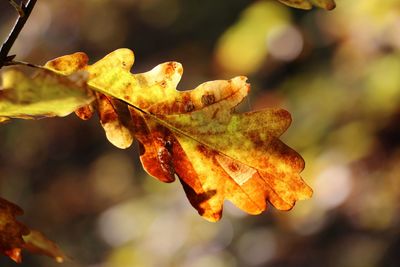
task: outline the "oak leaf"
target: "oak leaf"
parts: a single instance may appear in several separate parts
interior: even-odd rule
[[[97,112],[102,126],[105,131],[107,139],[114,145],[119,148],[127,148],[133,143],[133,136],[131,132],[131,125],[129,112],[127,107],[114,99],[103,94],[95,93],[95,102],[80,108],[75,111],[76,115],[82,119],[86,120],[90,118],[94,112]],[[46,63],[44,67],[59,74],[66,75],[72,75],[78,71],[84,69],[88,62],[88,58],[86,54],[80,52],[55,59]],[[105,67],[111,70],[114,66],[118,68],[121,58],[113,58],[108,61],[106,66],[101,65],[100,63],[96,65],[97,68],[101,68]],[[129,66],[129,61],[125,63]],[[131,63],[133,65],[133,57]]]
[[[23,214],[23,210],[16,205],[0,197],[0,252],[6,255],[16,262],[20,263],[22,259],[21,252],[24,249],[35,253],[44,254],[48,256],[53,257],[56,261],[61,262],[66,258],[56,244],[49,240],[41,233],[37,231],[29,229],[27,226],[16,220],[16,216]]]
[[[32,78],[15,69],[9,69],[2,72],[2,83],[0,86],[0,122],[8,120],[10,118],[21,118],[28,119],[57,116],[66,116],[78,108],[92,102],[94,98],[90,90],[87,89],[86,81],[87,75],[85,72],[76,72],[70,76],[61,76],[47,70],[38,70]]]
[[[299,174],[304,167],[304,162],[300,155],[280,141],[279,137],[287,128],[291,121],[290,113],[281,109],[268,109],[240,114],[234,113],[234,109],[247,95],[249,88],[245,77],[237,77],[226,81],[220,80],[207,82],[190,91],[177,91],[176,87],[183,72],[182,66],[176,62],[162,63],[146,73],[134,74],[130,72],[134,59],[133,52],[128,49],[118,49],[92,65],[87,65],[88,59],[85,53],[77,53],[61,57],[48,62],[45,67],[60,74],[68,75],[83,70],[89,73],[88,85],[99,93],[96,99],[107,98],[111,106],[112,122],[124,126],[140,143],[140,156],[143,166],[149,174],[164,182],[173,182],[176,175],[182,184],[189,200],[202,216],[211,221],[220,220],[224,200],[228,199],[241,209],[251,214],[258,214],[266,209],[268,201],[279,210],[286,210],[292,208],[296,200],[309,198],[312,193],[311,188],[305,184]],[[121,104],[118,99],[125,103],[130,113],[131,125],[126,126],[128,116],[121,116],[116,107],[117,103]],[[105,128],[109,140],[114,143],[114,138],[108,136],[117,136],[122,127]],[[93,107],[101,113],[103,109],[94,103]]]
[[[317,6],[318,7],[323,8],[327,10],[331,10],[335,8],[336,6],[334,0],[277,0],[289,6],[302,9],[311,9],[313,5]]]
[[[21,262],[21,251],[24,244],[23,235],[29,234],[29,230],[26,226],[21,223],[17,221],[15,217],[23,214],[22,209],[14,204],[4,199],[0,198],[0,251],[4,254],[8,256],[12,259],[17,262]]]

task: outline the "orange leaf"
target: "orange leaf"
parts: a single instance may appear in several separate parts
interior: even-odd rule
[[[291,209],[297,200],[309,198],[312,192],[299,175],[304,166],[303,159],[293,150],[280,141],[279,137],[287,128],[291,121],[290,113],[281,109],[269,109],[239,114],[235,113],[234,109],[247,95],[249,88],[245,77],[237,77],[226,81],[220,80],[207,82],[190,91],[177,91],[176,87],[181,77],[183,70],[179,63],[169,62],[161,64],[146,73],[130,74],[134,59],[132,51],[125,49],[118,49],[94,64],[85,66],[87,58],[78,53],[56,59],[47,63],[45,67],[62,74],[70,74],[75,71],[77,66],[89,73],[88,85],[95,90],[107,96],[100,97],[118,104],[114,98],[119,99],[129,106],[132,122],[131,127],[127,127],[140,143],[141,162],[149,174],[164,182],[172,182],[177,174],[191,203],[203,217],[211,221],[220,220],[224,200],[228,199],[240,208],[251,214],[259,214],[267,208],[267,200],[278,209],[285,210]],[[78,58],[86,58],[81,62],[76,63]],[[69,68],[67,62],[75,62]],[[98,108],[100,114],[103,108]]]

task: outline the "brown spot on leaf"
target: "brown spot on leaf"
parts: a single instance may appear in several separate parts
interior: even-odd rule
[[[116,120],[117,118],[117,114],[113,111],[109,111],[111,112],[105,111],[107,112],[102,112],[100,115],[101,122],[104,123],[105,123]]]
[[[251,140],[255,147],[261,147],[266,144],[264,142],[261,138],[260,140],[260,136],[259,132],[252,131],[247,133],[248,138]]]
[[[291,114],[287,111],[283,109],[280,109],[276,111],[275,114],[277,116],[282,120],[288,120],[290,123],[292,119],[291,117]]]
[[[169,140],[166,140],[165,143],[165,147],[171,154],[172,152],[173,147],[171,146],[173,146],[173,142]]]
[[[79,118],[83,120],[87,120],[91,118],[94,112],[93,106],[91,105],[86,105],[88,106],[84,106],[76,110],[75,113]]]
[[[201,101],[204,106],[207,106],[212,104],[215,103],[215,96],[212,94],[206,94],[201,97]]]
[[[333,2],[329,2],[328,4],[327,2],[326,9],[329,10],[333,10],[336,6],[337,5]]]
[[[184,104],[184,108],[185,112],[192,112],[195,108],[195,107],[191,100],[190,100]]]
[[[70,71],[70,72],[82,69],[86,66],[88,62],[88,58],[86,54],[81,52],[78,52],[71,55],[67,56],[60,57],[46,63],[46,67],[49,68],[59,71]]]
[[[195,107],[191,99],[191,95],[186,92],[184,92],[182,96],[182,100],[183,110],[185,112],[191,112],[195,110]]]
[[[234,162],[231,162],[228,167],[229,167],[229,169],[233,172],[237,172],[239,170],[239,166]]]
[[[176,63],[174,62],[169,62],[166,67],[165,70],[165,74],[168,76],[170,76],[174,74],[176,67]]]
[[[159,147],[158,150],[157,155],[160,165],[164,172],[169,173],[170,176],[173,176],[175,172],[172,163],[171,158],[171,154],[169,150],[167,148],[163,147]]]
[[[219,153],[214,150],[210,149],[203,145],[200,144],[196,146],[196,149],[201,153],[207,157],[208,157],[212,158]]]
[[[214,119],[215,119],[219,111],[219,108],[216,108],[213,113],[211,118]]]

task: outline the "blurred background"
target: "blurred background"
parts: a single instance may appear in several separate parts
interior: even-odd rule
[[[93,62],[119,47],[131,47],[137,58],[132,72],[143,72],[162,62],[173,60],[181,62],[185,70],[179,90],[191,89],[208,80],[231,78],[238,75],[247,75],[253,88],[245,105],[247,109],[281,107],[291,111],[293,124],[281,139],[299,152],[307,163],[302,176],[315,192],[312,199],[298,202],[291,212],[281,212],[271,209],[259,216],[248,216],[226,202],[223,219],[217,223],[210,223],[201,218],[188,202],[179,183],[163,184],[148,176],[140,166],[136,146],[122,151],[108,143],[96,117],[86,122],[73,116],[35,121],[14,121],[0,126],[0,195],[22,207],[26,211],[21,220],[55,240],[71,259],[61,266],[46,257],[25,254],[22,266],[109,267],[153,266],[178,267],[295,267],[308,266],[349,267],[400,266],[400,2],[396,0],[373,0],[365,1],[337,0],[337,8],[330,12],[318,9],[304,11],[290,8],[276,1],[222,0],[109,0],[63,1],[39,0],[27,24],[11,51],[21,60],[43,65],[49,59],[78,51],[85,51]],[[17,12],[5,1],[0,1],[0,38],[5,39],[14,22]],[[0,257],[0,266],[18,266],[4,257]]]

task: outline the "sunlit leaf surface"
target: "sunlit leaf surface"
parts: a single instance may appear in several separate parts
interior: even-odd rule
[[[38,70],[34,77],[28,77],[20,71],[13,69],[8,69],[2,73],[2,83],[0,87],[0,122],[9,118],[36,118],[58,116],[66,116],[78,108],[86,104],[90,103],[93,99],[91,92],[86,89],[86,74],[83,72],[78,72],[71,76],[67,77],[55,74],[45,70]]]
[[[313,5],[329,10],[330,10],[334,9],[336,5],[334,1],[335,0],[277,0],[289,6],[298,8],[303,9],[311,9]]]
[[[63,74],[70,74],[79,69],[89,72],[88,85],[105,95],[98,94],[99,101],[105,101],[111,108],[109,114],[118,114],[114,98],[119,99],[128,104],[132,122],[131,132],[141,144],[141,160],[147,172],[161,181],[172,182],[178,176],[191,203],[203,217],[212,221],[220,220],[223,202],[226,198],[249,214],[258,214],[266,209],[266,201],[271,202],[277,209],[286,210],[292,208],[296,200],[309,198],[312,192],[299,175],[305,165],[302,158],[278,139],[291,123],[290,113],[281,109],[271,109],[239,114],[233,112],[234,108],[246,97],[249,87],[244,76],[225,81],[221,80],[203,83],[193,90],[180,92],[175,90],[183,71],[182,66],[175,62],[169,62],[159,65],[148,72],[131,75],[130,70],[133,64],[133,53],[127,49],[118,49],[93,65],[85,66],[87,58],[82,52],[58,58],[47,63],[45,67]],[[121,131],[121,127],[104,127],[106,119],[102,118],[101,113],[108,108],[98,105],[101,121],[110,141],[114,144]],[[127,125],[119,117],[109,115],[117,125]]]
[[[135,149],[123,150],[112,148],[99,131],[98,121],[80,122],[73,117],[38,121],[14,121],[0,127],[0,190],[2,195],[18,200],[26,212],[24,219],[50,234],[74,260],[62,265],[70,267],[105,266],[110,267],[145,266],[216,267],[297,266],[400,266],[399,250],[400,178],[400,84],[399,80],[400,45],[399,0],[337,1],[337,8],[331,12],[315,8],[311,13],[291,8],[275,0],[247,1],[220,0],[216,1],[176,0],[154,1],[73,0],[63,1],[40,0],[22,33],[22,39],[13,48],[19,59],[39,63],[56,56],[84,49],[91,57],[92,63],[117,47],[132,47],[138,52],[133,72],[142,72],[165,60],[178,60],[184,64],[185,72],[179,88],[195,88],[200,82],[219,78],[228,79],[237,75],[248,75],[252,86],[249,96],[243,102],[240,108],[260,109],[266,107],[282,107],[290,111],[294,121],[281,138],[300,153],[307,163],[302,175],[315,192],[310,200],[298,202],[291,212],[272,212],[259,216],[249,216],[234,207],[227,201],[224,206],[224,218],[217,224],[211,224],[197,216],[185,199],[179,183],[164,184],[150,178],[141,169],[135,157]],[[5,38],[17,15],[6,1],[0,1],[1,29]],[[33,256],[24,261],[21,266],[58,266],[44,257]],[[302,52],[287,62],[276,56],[275,52],[291,51],[294,46]],[[263,25],[274,22],[282,13],[283,24],[275,24],[265,32]],[[285,30],[288,24],[300,34],[300,39],[287,38],[293,34]],[[12,266],[6,257],[0,257],[0,266]],[[262,58],[252,62],[249,53],[260,53]],[[230,44],[229,52],[221,48],[224,43]],[[269,3],[280,8],[274,9],[260,3]],[[248,62],[256,66],[248,72]]]

